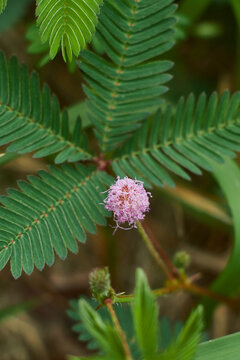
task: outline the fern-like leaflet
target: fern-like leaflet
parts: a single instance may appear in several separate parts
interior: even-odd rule
[[[41,271],[45,265],[52,265],[54,261],[54,250],[61,259],[66,258],[68,249],[75,253],[79,250],[75,239],[81,242],[85,242],[85,230],[91,233],[96,233],[95,223],[105,225],[105,217],[109,215],[108,211],[101,204],[104,197],[103,193],[112,182],[112,178],[105,173],[79,165],[73,167],[69,165],[63,165],[61,169],[56,167],[50,167],[50,172],[43,171],[39,172],[40,177],[34,176],[29,176],[28,181],[19,181],[18,184],[21,190],[9,189],[8,196],[1,196],[0,201],[4,205],[0,207],[0,269],[2,269],[11,257],[11,270],[14,277],[18,278],[24,270],[27,274],[31,274],[35,265]]]
[[[196,100],[193,94],[190,94],[187,99],[181,98],[176,107],[169,105],[163,113],[160,111],[156,113],[154,119],[149,119],[135,135],[131,140],[128,140],[120,150],[116,152],[112,166],[116,174],[122,177],[127,175],[131,177],[136,177],[143,180],[148,187],[151,187],[151,183],[158,186],[162,186],[166,184],[170,186],[174,186],[174,182],[168,171],[172,172],[185,179],[190,180],[187,170],[196,174],[201,174],[200,168],[210,171],[212,170],[212,161],[219,163],[223,163],[226,156],[232,158],[235,156],[234,152],[240,151],[240,92],[236,92],[230,97],[229,91],[225,91],[219,99],[215,91],[208,100],[205,92]]]
[[[66,111],[61,114],[58,101],[55,95],[51,96],[48,85],[44,85],[41,92],[38,76],[34,71],[29,78],[27,67],[24,65],[19,65],[16,58],[12,57],[7,65],[4,55],[0,52],[0,146],[11,143],[6,150],[9,152],[25,153],[35,151],[34,157],[43,157],[52,154],[59,153],[56,159],[56,163],[60,163],[66,161],[75,161],[88,159],[92,156],[86,152],[87,145],[83,134],[81,130],[81,122],[77,118],[74,132],[71,138],[68,127],[68,116]]]
[[[37,0],[37,5],[36,14],[38,18],[37,22],[39,26],[42,40],[44,42],[49,41],[50,47],[50,57],[54,58],[58,52],[59,46],[61,46],[63,58],[66,62],[68,57],[71,62],[73,55],[78,56],[81,50],[91,41],[97,22],[97,14],[98,14],[103,0]]]
[[[133,0],[121,0],[115,1],[105,0],[99,20],[96,35],[101,44],[111,61],[105,60],[101,57],[89,51],[81,52],[82,60],[79,64],[88,85],[84,87],[86,94],[90,100],[89,108],[92,121],[95,127],[95,133],[103,150],[108,151],[116,148],[118,144],[127,139],[139,126],[140,122],[159,107],[160,103],[159,98],[168,89],[163,85],[172,78],[166,72],[174,65],[169,61],[159,60],[157,57],[164,53],[172,47],[174,32],[172,28],[177,20],[172,16],[177,6],[172,4],[173,0],[145,0],[137,2]]]

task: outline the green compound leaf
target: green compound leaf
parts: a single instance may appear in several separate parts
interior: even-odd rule
[[[2,13],[5,8],[7,4],[7,0],[0,0],[0,15]]]
[[[87,43],[91,41],[97,22],[97,15],[100,10],[100,5],[102,4],[103,0],[53,0],[37,0],[37,10],[36,8],[37,24],[39,25],[41,36],[43,43],[48,41],[50,46],[50,57],[53,59],[56,55],[61,45],[62,55],[65,61],[69,60],[71,62],[74,55],[79,57],[80,50],[84,49]]]
[[[136,276],[136,280],[135,299],[132,307],[132,311],[133,315],[136,334],[139,347],[145,360],[152,360],[156,354],[158,345],[157,337],[158,321],[158,310],[155,298],[148,284],[147,278],[142,270],[138,268]]]
[[[86,160],[92,157],[87,153],[85,143],[85,136],[81,129],[81,122],[77,118],[72,138],[68,129],[68,115],[66,111],[60,112],[59,104],[56,96],[51,95],[49,87],[45,84],[41,90],[38,76],[34,71],[29,78],[28,70],[25,65],[19,65],[15,57],[10,58],[7,64],[3,54],[0,51],[0,146],[12,143],[8,146],[7,151],[22,154],[35,151],[34,157],[42,157],[57,153],[60,153],[56,159],[56,163],[60,163],[66,161],[70,161]]]
[[[133,138],[127,141],[121,149],[115,153],[112,166],[116,174],[121,177],[128,176],[144,181],[146,186],[151,187],[151,183],[158,186],[168,185],[174,187],[174,182],[171,176],[171,172],[185,179],[190,180],[187,170],[196,174],[201,174],[201,168],[208,171],[214,171],[213,162],[217,164],[223,164],[226,157],[235,158],[235,152],[240,151],[240,122],[239,118],[240,104],[240,92],[235,93],[230,97],[229,91],[225,91],[218,99],[217,93],[212,94],[208,100],[205,92],[196,100],[194,95],[190,94],[187,99],[180,98],[176,108],[169,104],[163,114],[159,111],[154,118],[144,123],[141,129],[136,132]]]
[[[134,358],[138,359],[140,357],[140,353],[136,336],[136,332],[134,328],[133,311],[130,305],[126,304],[115,304],[114,309],[118,318],[120,324],[126,335],[129,345],[132,354]],[[67,312],[69,317],[74,320],[75,324],[74,323],[73,329],[78,335],[78,339],[81,341],[87,342],[87,348],[90,350],[100,350],[100,346],[96,339],[90,334],[84,325],[82,321],[81,317],[79,313],[79,300],[74,299],[70,301],[70,308]],[[162,318],[158,324],[157,336],[158,338],[159,348],[163,351],[167,349],[171,343],[171,342],[175,340],[179,334],[181,330],[183,325],[181,322],[176,322],[173,327],[167,318]],[[110,316],[105,306],[97,310],[99,314],[105,323],[110,321]],[[95,309],[97,308],[99,304],[96,300],[92,299],[86,299],[90,306]],[[157,318],[152,320],[158,322]],[[154,333],[154,340],[156,336]]]
[[[122,0],[116,1],[106,0],[102,9],[96,34],[98,40],[108,56],[109,60],[105,60],[100,56],[88,51],[81,52],[82,58],[79,64],[88,85],[83,87],[90,101],[89,109],[96,136],[103,151],[108,151],[114,149],[134,132],[148,115],[156,110],[160,104],[159,97],[168,90],[165,85],[172,77],[166,72],[174,65],[169,61],[162,60],[159,56],[167,52],[174,44],[173,40],[175,32],[173,28],[177,20],[173,17],[176,7],[172,0],[144,0],[136,2],[135,0]]]
[[[105,196],[103,193],[113,180],[110,176],[105,173],[91,169],[79,164],[74,167],[65,164],[61,168],[50,166],[50,172],[39,171],[39,176],[29,176],[28,181],[19,181],[18,184],[21,190],[9,189],[8,196],[0,196],[0,203],[4,206],[0,206],[0,270],[5,267],[9,259],[11,263],[11,271],[14,277],[18,278],[23,271],[28,274],[32,273],[35,265],[37,269],[42,270],[46,264],[50,266],[54,263],[54,250],[61,259],[66,259],[68,249],[74,253],[78,253],[78,246],[75,239],[84,243],[86,238],[85,231],[96,233],[95,223],[101,225],[106,225],[105,217],[109,216],[109,212],[101,204]]]
[[[202,320],[202,308],[198,307],[191,315],[182,329],[176,340],[174,340],[167,350],[152,357],[152,360],[207,360],[224,360],[228,359],[235,360],[239,360],[240,344],[240,333],[237,333],[223,337],[218,339],[205,342],[198,345],[201,338]],[[94,360],[113,360],[107,356],[100,355],[96,355],[91,357],[69,357],[68,360],[81,360],[85,359]],[[74,306],[72,310],[70,310],[71,316],[75,318],[78,322],[81,318],[78,313],[78,308],[77,301],[74,301]],[[101,313],[102,319],[105,325],[110,319]],[[88,333],[88,337],[83,337],[82,340],[86,340],[95,336]],[[138,353],[132,357],[137,360],[141,358]],[[85,331],[85,336],[87,333],[83,325],[82,332]],[[73,305],[72,300],[70,305]],[[166,327],[162,329],[165,331]]]
[[[170,359],[183,360],[193,360],[197,349],[197,346],[200,342],[202,334],[203,326],[203,314],[202,307],[200,306],[195,310],[193,311],[180,333],[175,343],[171,345],[169,349],[161,356],[158,358],[164,360]]]

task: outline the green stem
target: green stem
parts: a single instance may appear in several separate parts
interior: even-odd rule
[[[173,279],[174,276],[173,276],[169,270],[165,260],[164,260],[162,255],[161,257],[159,253],[158,253],[153,245],[151,240],[141,223],[138,220],[137,224],[137,228],[149,251],[155,260],[156,262],[163,271],[168,279]]]
[[[212,291],[208,289],[191,283],[187,281],[183,282],[179,282],[175,280],[176,281],[168,282],[166,287],[158,289],[153,290],[152,293],[157,297],[172,293],[176,291],[187,291],[195,295],[200,296],[204,296],[204,297],[216,300],[219,302],[225,303],[234,309],[239,309],[240,301],[238,298],[232,298]],[[132,294],[130,295],[121,295],[117,296],[116,301],[118,303],[126,303],[130,302],[134,300],[134,295]]]
[[[104,303],[108,309],[109,312],[116,329],[120,339],[122,343],[123,348],[126,356],[126,360],[133,360],[130,349],[127,342],[126,336],[123,330],[122,329],[118,319],[112,305],[112,300],[110,299],[106,299],[104,302]]]

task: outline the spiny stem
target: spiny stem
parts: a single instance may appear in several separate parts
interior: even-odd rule
[[[173,276],[169,270],[165,262],[158,252],[156,250],[152,243],[151,239],[150,238],[144,228],[142,224],[138,221],[137,222],[137,228],[149,251],[157,263],[163,271],[169,280],[173,278]]]
[[[123,330],[122,329],[118,319],[112,305],[112,300],[110,299],[106,299],[104,302],[104,303],[108,309],[109,312],[115,326],[120,339],[122,339],[121,340],[126,357],[126,360],[133,360],[130,349],[127,342],[126,336]]]

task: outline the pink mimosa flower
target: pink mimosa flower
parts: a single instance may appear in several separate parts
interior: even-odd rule
[[[149,211],[149,197],[152,195],[143,188],[143,182],[136,180],[131,179],[127,177],[120,179],[120,177],[117,177],[117,181],[112,185],[108,191],[108,197],[104,200],[105,208],[110,211],[113,211],[114,217],[116,224],[116,228],[123,228],[119,225],[128,222],[130,229],[136,226],[136,222],[144,219],[145,213]]]

